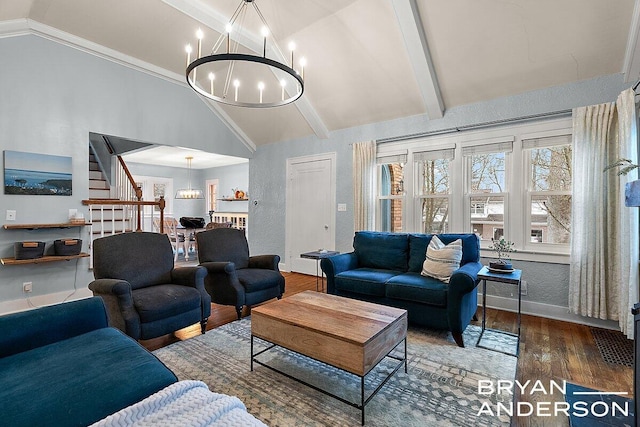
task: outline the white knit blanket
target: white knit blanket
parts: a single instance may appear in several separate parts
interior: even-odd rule
[[[173,384],[137,403],[123,409],[91,425],[96,427],[117,426],[214,426],[236,426],[240,427],[251,426],[267,427],[266,425],[247,412],[244,404],[236,397],[211,392],[206,384],[200,381],[185,380]]]

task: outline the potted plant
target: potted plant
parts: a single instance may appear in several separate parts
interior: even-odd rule
[[[495,250],[497,255],[498,259],[497,261],[493,261],[489,263],[489,268],[493,270],[500,271],[506,271],[510,272],[514,269],[511,263],[511,260],[508,256],[509,253],[517,251],[514,248],[514,243],[503,238],[501,238],[498,240],[492,238],[492,245],[488,248]]]

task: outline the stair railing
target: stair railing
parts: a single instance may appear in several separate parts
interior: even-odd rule
[[[91,241],[89,246],[90,260],[90,269],[93,265],[92,242],[94,238],[134,231],[138,232],[143,231],[141,218],[142,216],[142,208],[149,205],[151,209],[158,207],[160,214],[160,233],[164,233],[164,211],[166,202],[162,195],[158,201],[127,200],[105,199],[93,199],[83,200],[81,204],[89,206],[89,217]],[[135,215],[131,222],[137,225],[135,231],[126,227],[127,221],[121,221],[122,226],[118,228],[115,224],[116,211],[119,206]],[[94,232],[94,229],[99,227],[99,232]],[[99,215],[94,215],[95,211]]]
[[[95,238],[120,233],[135,231],[127,228],[127,224],[136,224],[136,232],[143,231],[143,219],[144,207],[148,206],[153,210],[157,207],[160,213],[160,233],[164,233],[164,211],[166,204],[164,197],[160,197],[157,201],[142,201],[142,190],[133,177],[122,157],[116,154],[108,138],[103,136],[108,152],[116,157],[118,161],[115,165],[115,198],[103,199],[90,199],[82,201],[83,205],[89,206],[89,216],[91,240],[90,247],[90,266],[93,267],[92,243]],[[122,211],[121,219],[117,219],[117,212]],[[95,227],[99,226],[99,232],[95,232]],[[99,212],[96,219],[94,212]],[[115,226],[120,223],[120,227]]]

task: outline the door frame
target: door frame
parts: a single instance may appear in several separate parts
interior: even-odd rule
[[[285,271],[290,271],[291,261],[293,254],[291,253],[292,241],[295,231],[291,229],[292,225],[291,219],[295,208],[292,203],[290,183],[290,175],[293,166],[302,163],[310,163],[329,160],[331,165],[330,178],[330,202],[332,207],[330,211],[332,214],[329,219],[329,226],[332,231],[329,237],[331,247],[335,249],[336,235],[336,168],[337,152],[329,152],[315,155],[287,158],[286,163],[286,174],[285,178],[286,182],[285,203],[285,264],[281,267]],[[309,248],[310,251],[315,248]]]

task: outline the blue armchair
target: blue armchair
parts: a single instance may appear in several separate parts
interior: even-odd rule
[[[205,268],[195,266],[191,267],[174,268],[174,258],[171,244],[166,234],[143,232],[135,232],[114,235],[97,239],[93,242],[94,260],[93,271],[95,280],[88,285],[95,295],[103,297],[109,313],[110,324],[135,339],[149,339],[168,334],[195,323],[201,323],[201,333],[205,333],[206,323],[211,311],[211,299],[204,286],[204,279],[207,273]]]
[[[273,298],[281,298],[285,289],[285,281],[279,270],[278,264],[280,260],[279,255],[269,255],[249,256],[249,250],[244,231],[231,228],[215,228],[207,231],[196,233],[198,257],[201,266],[205,267],[208,273],[205,279],[205,288],[209,292],[214,303],[235,306],[238,318],[240,320],[242,307],[261,303]]]

